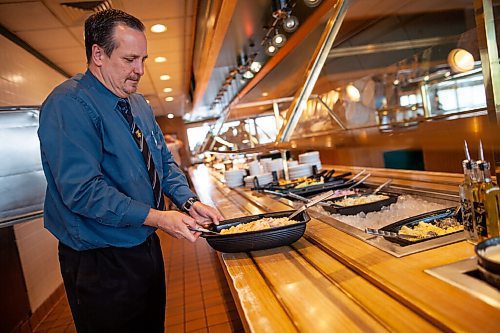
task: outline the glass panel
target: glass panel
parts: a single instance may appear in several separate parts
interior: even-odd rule
[[[257,135],[259,143],[262,144],[273,142],[275,141],[277,133],[276,119],[275,116],[266,116],[260,117],[255,119],[255,122],[257,130]]]
[[[208,125],[204,125],[202,126],[196,127],[192,127],[187,129],[187,134],[189,143],[189,147],[190,151],[194,153],[194,152],[198,151],[198,149],[203,143],[207,135],[210,128],[210,126]]]
[[[393,131],[409,127],[416,127],[423,121],[430,119],[448,119],[486,114],[486,100],[478,46],[473,1],[409,1],[382,0],[376,2],[365,0],[354,0],[349,9],[309,101],[293,134],[294,139],[346,129],[378,127],[380,131]],[[325,104],[318,101],[317,97],[321,98]]]
[[[2,156],[0,163],[0,219],[12,218],[17,216],[42,210],[45,196],[46,183],[41,162],[39,141],[37,135],[39,110],[29,110],[7,111],[0,110],[0,149]]]

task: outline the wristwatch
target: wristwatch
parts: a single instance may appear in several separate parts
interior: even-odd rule
[[[182,205],[181,210],[187,213],[191,209],[195,202],[201,201],[196,197],[191,197]]]

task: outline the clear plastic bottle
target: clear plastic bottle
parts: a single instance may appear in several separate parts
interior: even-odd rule
[[[462,164],[464,172],[464,180],[459,186],[460,203],[461,207],[462,220],[464,225],[464,229],[466,233],[467,241],[476,244],[478,240],[478,237],[476,232],[473,205],[473,189],[477,187],[477,182],[475,178],[475,174],[473,171],[473,166],[474,162],[470,160],[464,160]]]

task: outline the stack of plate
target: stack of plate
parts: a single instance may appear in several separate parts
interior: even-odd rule
[[[290,179],[295,179],[303,177],[308,177],[312,175],[313,175],[313,173],[312,164],[299,164],[299,165],[291,167],[289,167],[288,172],[289,170],[289,175]]]
[[[311,152],[305,153],[299,155],[299,163],[302,164],[306,164],[316,165],[318,171],[323,168],[322,167],[318,150]]]
[[[277,171],[279,174],[279,171],[283,170],[283,159],[281,158],[277,158],[279,159],[274,159],[268,162],[267,163],[267,170],[268,172]]]
[[[257,183],[258,180],[258,185],[261,187],[270,183],[273,181],[272,173],[262,173],[264,174],[248,176],[244,178],[245,186],[249,188],[253,188]],[[257,180],[254,184],[254,178],[257,178]]]
[[[248,167],[249,169],[250,175],[257,175],[262,173],[262,169],[263,169],[260,163],[256,160],[252,161],[253,162],[248,163]]]
[[[233,169],[235,170],[229,170],[225,172],[225,177],[226,185],[230,187],[237,187],[243,185],[243,178],[245,174],[245,170]]]

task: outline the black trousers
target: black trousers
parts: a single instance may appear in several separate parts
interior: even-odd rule
[[[116,332],[164,332],[165,309],[166,295],[164,265],[159,239],[154,232],[143,244],[130,248],[119,248],[113,247],[81,251],[77,251],[59,242],[59,258],[63,280],[77,331],[81,333]]]

